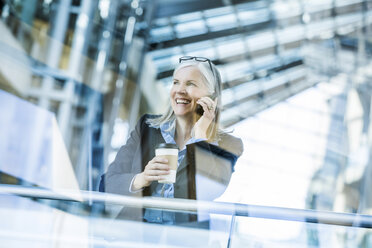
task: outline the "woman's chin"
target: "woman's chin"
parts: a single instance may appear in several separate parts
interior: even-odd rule
[[[174,111],[175,114],[177,118],[192,118],[194,113],[193,111]]]

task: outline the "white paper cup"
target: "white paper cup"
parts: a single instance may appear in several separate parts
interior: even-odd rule
[[[157,147],[155,151],[155,155],[159,157],[165,158],[168,160],[168,164],[170,168],[169,174],[162,176],[165,178],[162,180],[158,180],[158,183],[175,183],[176,181],[176,175],[178,164],[178,149],[176,145],[174,144],[162,143],[157,146]]]

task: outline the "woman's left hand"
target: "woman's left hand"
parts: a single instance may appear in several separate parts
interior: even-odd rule
[[[215,117],[216,113],[217,99],[213,100],[209,97],[205,96],[206,97],[201,97],[197,102],[197,104],[201,105],[204,111],[203,115],[200,118],[196,123],[194,127],[195,137],[196,138],[203,138],[207,139],[207,132],[208,128],[212,122]]]

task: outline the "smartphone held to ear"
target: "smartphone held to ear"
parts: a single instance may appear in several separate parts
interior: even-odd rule
[[[197,104],[195,111],[198,115],[202,116],[204,114],[204,110],[202,106],[199,104]],[[213,95],[209,96],[207,97],[209,97],[213,100],[215,100],[216,96],[214,93]]]
[[[195,111],[198,115],[202,116],[204,114],[204,110],[200,104],[197,104]]]

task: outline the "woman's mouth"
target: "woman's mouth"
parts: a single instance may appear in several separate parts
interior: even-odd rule
[[[189,104],[191,101],[187,99],[181,99],[177,98],[176,101],[177,104]]]

